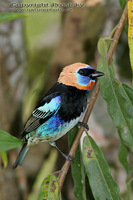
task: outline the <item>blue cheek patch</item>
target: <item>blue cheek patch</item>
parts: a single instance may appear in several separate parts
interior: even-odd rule
[[[89,84],[92,79],[91,78],[87,76],[83,76],[78,73],[76,74],[77,78],[77,83],[83,86],[85,86]]]
[[[76,73],[77,81],[77,83],[83,86],[87,86],[92,80],[90,77],[81,75],[78,73],[78,70]],[[90,69],[94,69],[90,66],[88,65],[85,67],[83,68]],[[93,81],[94,81],[94,80],[93,79]]]

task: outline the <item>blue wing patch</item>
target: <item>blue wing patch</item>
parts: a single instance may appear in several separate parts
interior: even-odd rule
[[[47,102],[43,105],[35,109],[32,113],[32,114],[34,117],[43,119],[49,116],[49,115],[56,114],[60,108],[61,104],[61,97],[59,96],[55,96],[57,97],[52,98],[50,102],[48,104]]]

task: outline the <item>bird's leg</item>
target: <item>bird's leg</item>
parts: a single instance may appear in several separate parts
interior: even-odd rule
[[[89,128],[87,124],[82,122],[78,122],[77,125],[80,126],[84,127],[86,130],[87,132],[89,129]]]
[[[56,141],[50,141],[49,143],[59,151],[63,156],[64,158],[65,156],[65,159],[69,161],[71,163],[73,163],[73,158],[76,158],[73,156],[64,154],[57,146],[55,142]]]

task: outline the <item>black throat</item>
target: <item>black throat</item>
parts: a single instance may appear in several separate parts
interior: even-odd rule
[[[47,93],[44,98],[43,98],[42,99],[39,104],[38,104],[36,108],[40,106],[43,106],[45,102],[44,103],[44,99],[47,103],[51,100],[50,99],[47,102],[45,97],[46,97],[50,95],[52,99],[53,98],[57,96],[60,96],[61,98],[61,104],[60,108],[58,112],[61,119],[66,122],[70,122],[71,120],[75,119],[81,115],[85,110],[87,105],[87,93],[89,93],[85,90],[80,90],[75,87],[71,86],[68,86],[64,84],[57,82]]]
[[[60,116],[63,120],[68,122],[72,120],[77,118],[78,117],[85,111],[87,104],[87,94],[88,92],[84,90],[80,90],[75,87],[65,85],[60,83],[56,83],[55,87],[59,87],[58,88],[56,91],[58,90],[61,96],[61,108],[59,110],[59,114]]]

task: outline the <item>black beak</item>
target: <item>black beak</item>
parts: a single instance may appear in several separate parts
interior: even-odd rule
[[[96,71],[89,76],[92,78],[96,78],[104,75],[105,74],[99,71]]]

